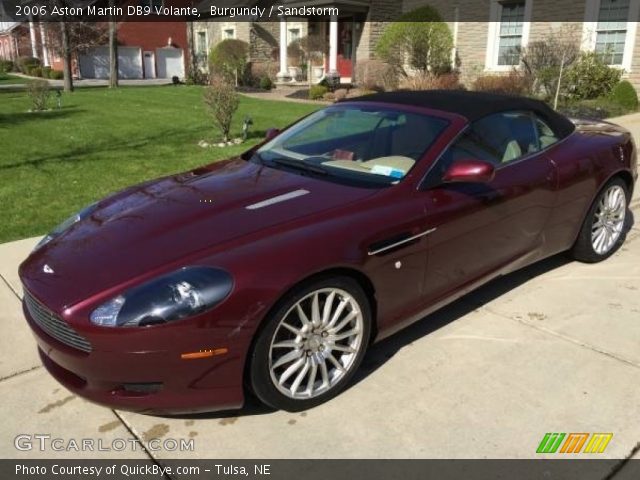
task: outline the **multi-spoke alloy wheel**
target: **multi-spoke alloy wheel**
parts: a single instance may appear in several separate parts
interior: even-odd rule
[[[368,342],[370,323],[370,309],[365,294],[356,282],[347,278],[319,280],[289,297],[272,317],[257,341],[251,364],[251,379],[254,392],[266,403],[277,408],[298,410],[319,404],[338,393],[345,385],[360,363]]]
[[[629,192],[627,184],[620,177],[615,177],[606,184],[594,201],[584,221],[575,243],[571,251],[573,257],[578,260],[589,263],[602,261],[614,253],[624,241],[626,232],[625,227],[626,214],[628,206]]]
[[[272,341],[269,361],[271,378],[278,390],[291,398],[311,398],[321,394],[335,385],[352,366],[363,341],[363,317],[359,305],[351,295],[343,290],[332,288],[316,290],[299,301],[289,310],[280,323]]]
[[[624,226],[627,205],[626,198],[626,194],[623,188],[619,185],[615,184],[606,189],[597,205],[593,220],[591,237],[593,250],[600,255],[608,253],[615,244],[622,233]]]

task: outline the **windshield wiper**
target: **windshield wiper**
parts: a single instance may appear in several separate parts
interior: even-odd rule
[[[265,164],[264,160],[258,152],[253,152],[252,156],[250,158],[251,161],[256,161],[256,163],[263,165]]]
[[[329,172],[321,166],[309,164],[303,161],[298,160],[294,160],[286,158],[276,158],[271,160],[273,163],[284,166],[300,170],[314,173],[322,175],[327,175]]]

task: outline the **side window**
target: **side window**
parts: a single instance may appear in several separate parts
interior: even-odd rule
[[[536,131],[539,141],[541,149],[544,149],[555,143],[559,141],[558,137],[555,133],[543,120],[536,116],[534,116],[534,120]]]
[[[533,118],[529,112],[505,112],[486,117],[475,122],[471,128],[479,139],[486,143],[492,154],[492,161],[496,164],[505,164],[540,150],[537,132],[534,127]]]
[[[513,112],[495,113],[472,123],[466,130],[441,156],[435,169],[435,173],[439,180],[452,163],[459,160],[472,158],[489,162],[497,166],[508,163],[540,150],[539,127],[534,123],[535,117],[529,112]],[[547,127],[547,134],[554,133]]]

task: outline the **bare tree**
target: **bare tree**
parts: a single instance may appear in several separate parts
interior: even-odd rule
[[[110,65],[109,88],[118,88],[118,54],[117,23],[113,14],[111,14],[109,21],[109,43]],[[115,0],[109,0],[109,5],[110,11],[114,11]]]
[[[222,134],[225,143],[230,141],[230,131],[234,115],[239,105],[239,96],[230,80],[230,76],[218,75],[214,74],[211,78],[210,84],[204,91],[203,101],[215,124]]]
[[[69,92],[73,91],[74,87],[73,84],[72,69],[71,65],[72,61],[72,57],[69,39],[69,30],[66,22],[60,22],[61,40],[61,45],[59,50],[63,59],[63,69],[64,91]]]
[[[579,32],[575,25],[568,24],[556,29],[551,28],[547,36],[540,40],[529,44],[521,53],[522,63],[526,72],[531,78],[534,91],[542,92],[549,99],[553,98],[556,108],[562,91],[562,81],[567,68],[577,60],[580,50]]]
[[[51,50],[57,53],[63,60],[63,68],[64,90],[68,92],[73,91],[73,77],[72,66],[74,56],[92,47],[105,44],[108,37],[108,30],[105,23],[87,22],[80,18],[65,17],[64,21],[59,22],[59,36],[50,38],[50,45]],[[78,0],[41,0],[38,4],[48,6],[48,12],[54,6],[59,8],[85,6],[95,3],[98,0],[88,0],[81,2]],[[24,3],[28,3],[33,0],[20,0]]]
[[[188,63],[188,71],[190,72],[194,71],[196,64],[196,56],[194,46],[194,41],[193,34],[194,36],[193,26],[193,22],[191,21],[186,22],[187,30],[187,41]]]
[[[84,53],[93,47],[100,46],[107,44],[109,37],[109,30],[107,22],[98,23],[96,22],[66,21],[59,23],[60,27],[60,34],[59,38],[52,38],[50,46],[55,51],[63,58],[63,67],[65,91],[73,91],[72,67],[73,59],[77,54]]]

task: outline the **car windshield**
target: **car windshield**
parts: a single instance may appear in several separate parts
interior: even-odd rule
[[[337,105],[313,113],[261,147],[255,156],[257,160],[274,167],[320,176],[329,180],[341,180],[378,185],[389,185],[397,183],[405,177],[447,125],[444,119],[393,109],[359,105]]]

